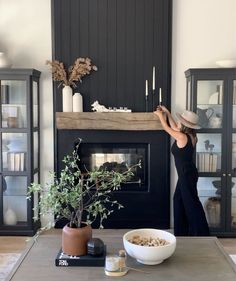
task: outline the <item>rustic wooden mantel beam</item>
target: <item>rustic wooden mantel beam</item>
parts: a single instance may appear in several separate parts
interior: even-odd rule
[[[161,130],[163,129],[160,122],[158,117],[154,113],[150,112],[146,113],[136,113],[114,112],[82,112],[78,113],[70,112],[56,112],[56,123],[57,129],[69,129],[104,130],[141,130],[145,131],[150,130]]]

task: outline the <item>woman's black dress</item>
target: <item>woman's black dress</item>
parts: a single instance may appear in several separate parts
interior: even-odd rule
[[[205,236],[209,235],[209,230],[207,222],[203,208],[198,196],[197,190],[198,172],[193,160],[194,147],[191,140],[191,136],[187,135],[188,141],[184,148],[179,148],[176,141],[173,143],[171,151],[174,156],[175,162],[176,167],[178,175],[178,179],[173,199],[174,203],[174,234],[177,236]]]

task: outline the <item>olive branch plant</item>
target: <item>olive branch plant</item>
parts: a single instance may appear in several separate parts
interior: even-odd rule
[[[113,200],[112,196],[114,192],[120,189],[121,185],[133,176],[133,172],[136,168],[141,166],[140,162],[127,168],[125,172],[109,171],[105,169],[96,169],[82,173],[79,165],[80,161],[78,153],[78,148],[81,141],[80,139],[71,155],[66,155],[63,160],[65,165],[64,169],[60,171],[60,176],[56,177],[55,173],[50,173],[52,177],[52,182],[43,187],[42,185],[35,183],[31,184],[28,189],[27,198],[30,199],[32,194],[37,193],[41,194],[38,206],[35,206],[34,209],[39,208],[39,214],[43,216],[50,214],[54,214],[55,218],[55,222],[63,218],[68,219],[70,227],[78,228],[82,227],[82,223],[91,224],[98,218],[100,228],[103,228],[103,221],[116,210],[124,207],[117,200]],[[46,229],[50,228],[53,226],[50,222]]]

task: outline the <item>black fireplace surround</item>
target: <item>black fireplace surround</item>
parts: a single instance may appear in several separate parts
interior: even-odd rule
[[[58,160],[56,164],[56,171],[59,172],[63,167],[63,159],[66,154],[71,154],[79,137],[82,139],[79,150],[80,157],[82,166],[86,166],[89,170],[95,165],[106,164],[108,169],[111,166],[121,168],[125,161],[129,164],[133,164],[137,161],[141,160],[142,168],[136,172],[135,177],[122,186],[120,190],[114,193],[114,198],[122,204],[124,208],[113,213],[104,223],[104,228],[134,228],[151,227],[165,229],[170,227],[170,204],[169,173],[169,153],[165,153],[169,150],[169,137],[162,131],[124,131],[102,130],[62,130],[57,131],[57,147],[61,149],[57,150]],[[103,154],[102,162],[96,158],[97,154]],[[98,226],[95,221],[94,228]],[[57,225],[59,228],[63,223]],[[121,161],[117,159],[121,156]]]

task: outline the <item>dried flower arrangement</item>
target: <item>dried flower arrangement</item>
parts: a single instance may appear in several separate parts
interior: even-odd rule
[[[72,66],[69,67],[67,72],[66,70],[63,63],[56,60],[52,61],[46,60],[46,64],[50,65],[52,70],[52,77],[54,81],[58,81],[62,82],[59,85],[63,84],[63,86],[71,86],[76,87],[76,83],[74,83],[78,81],[82,82],[82,77],[89,74],[92,70],[97,71],[97,66],[93,65],[90,58],[77,58]]]

